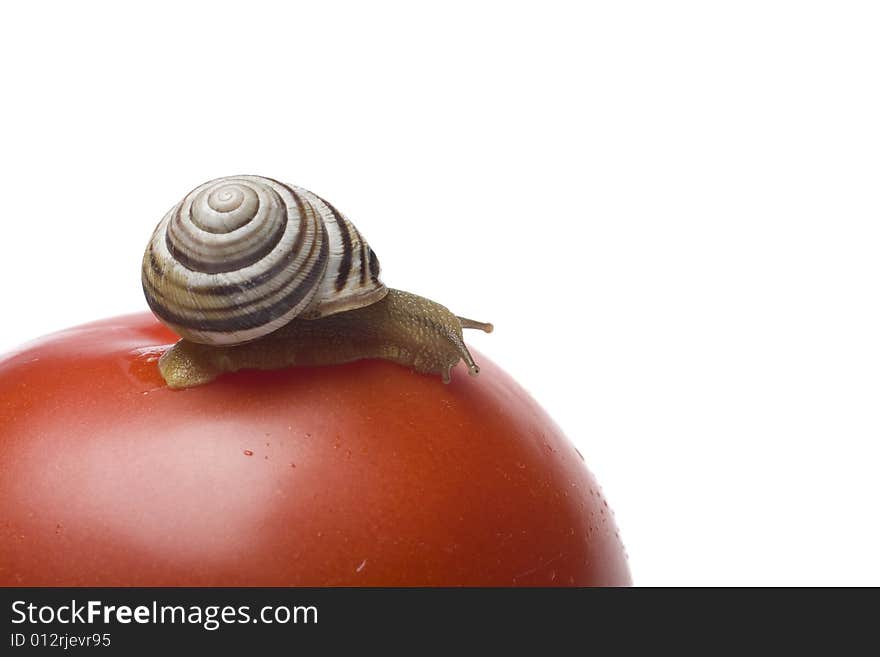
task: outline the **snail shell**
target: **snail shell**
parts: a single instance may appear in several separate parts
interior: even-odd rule
[[[379,260],[353,224],[332,205],[307,190],[259,176],[246,175],[215,179],[198,186],[165,215],[155,230],[142,260],[142,283],[147,300],[154,313],[179,335],[193,342],[215,345],[234,345],[261,338],[298,317],[312,319],[366,306],[382,299],[388,290],[379,279]]]

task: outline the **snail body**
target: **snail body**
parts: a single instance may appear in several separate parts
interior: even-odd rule
[[[366,358],[384,358],[424,373],[439,374],[448,384],[453,366],[463,358],[473,376],[479,371],[462,339],[463,327],[491,331],[492,325],[458,317],[440,304],[407,292],[389,289],[381,282],[379,260],[355,226],[331,204],[310,191],[259,176],[238,176],[213,180],[197,187],[167,213],[153,233],[142,262],[142,284],[147,301],[156,316],[183,338],[159,360],[160,371],[170,387],[182,388],[206,383],[222,373],[246,368],[269,369],[299,365],[330,365]]]

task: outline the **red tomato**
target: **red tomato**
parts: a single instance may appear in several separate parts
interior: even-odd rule
[[[156,369],[156,358],[176,338],[149,315],[139,314],[77,327],[34,342],[0,360],[0,585],[189,586],[214,585],[629,585],[630,575],[613,517],[583,459],[541,408],[504,372],[481,355],[482,374],[474,380],[459,366],[450,385],[387,362],[365,361],[337,367],[238,373],[199,388],[175,392],[165,387]]]

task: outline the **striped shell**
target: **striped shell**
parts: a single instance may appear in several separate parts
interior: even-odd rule
[[[388,291],[380,281],[378,259],[352,223],[327,202],[307,190],[259,176],[235,176],[208,181],[195,189],[165,215],[158,225],[145,252],[142,267],[142,283],[148,303],[155,314],[176,333],[193,342],[220,345],[242,344],[266,335],[295,318],[315,318],[364,306],[382,299]]]

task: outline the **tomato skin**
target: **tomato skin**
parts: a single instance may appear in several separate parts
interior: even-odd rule
[[[363,361],[342,366],[238,373],[189,391],[170,391],[161,381],[154,361],[176,337],[146,313],[102,321],[48,336],[0,359],[0,586],[207,586],[630,585],[629,569],[611,512],[581,457],[543,410],[505,372],[481,355],[482,375],[472,379],[460,365],[450,385],[384,361]]]

